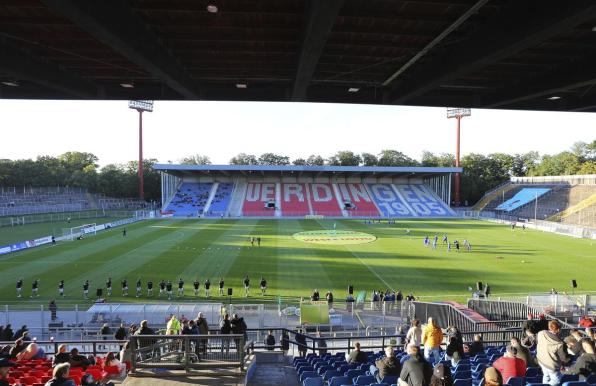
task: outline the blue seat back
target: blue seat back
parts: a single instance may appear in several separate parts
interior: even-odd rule
[[[306,371],[299,375],[300,377],[300,382],[303,382],[306,378],[317,377],[318,377],[318,375],[316,371]]]
[[[455,379],[453,386],[472,386],[472,379],[470,378],[466,378],[468,379]]]
[[[589,386],[588,382],[584,381],[570,381],[566,382],[562,382],[562,386]]]
[[[561,384],[575,382],[579,381],[579,377],[578,375],[564,374],[563,374],[560,382]]]
[[[373,376],[361,375],[357,377],[354,382],[354,385],[365,386],[376,381],[375,377]]]
[[[346,376],[334,376],[329,382],[329,386],[340,386],[348,384],[351,384],[352,382],[351,378],[350,378]]]
[[[525,378],[523,377],[512,377],[508,379],[506,383],[510,385],[511,386],[524,386],[525,384]]]
[[[309,377],[311,378],[306,378],[303,382],[303,386],[324,386],[323,378],[321,377]]]
[[[387,375],[382,379],[381,383],[391,384],[396,383],[399,377],[400,376],[394,375]]]
[[[325,372],[323,376],[324,381],[327,382],[334,377],[340,376],[342,375],[339,371],[335,370],[329,370]]]

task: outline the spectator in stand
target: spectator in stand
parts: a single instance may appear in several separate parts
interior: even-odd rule
[[[430,361],[432,359],[434,363],[438,363],[440,360],[440,353],[441,349],[440,346],[443,339],[443,335],[442,331],[438,325],[437,325],[432,317],[428,317],[428,323],[423,330],[422,341],[425,349],[424,354],[425,360]]]
[[[376,361],[374,366],[371,365],[371,374],[376,376],[377,381],[380,383],[386,375],[393,376],[399,376],[401,371],[401,365],[395,356],[393,350],[392,346],[387,346],[385,349],[385,357],[381,358]]]
[[[8,342],[14,340],[12,339],[14,335],[11,326],[11,324],[7,324],[3,332],[2,341]]]
[[[497,369],[501,374],[504,382],[507,383],[511,377],[524,377],[526,372],[526,362],[523,360],[516,357],[517,353],[517,349],[511,346],[508,346],[504,356],[498,359],[493,363],[493,367]]]
[[[464,356],[463,344],[458,340],[456,336],[451,336],[449,339],[449,343],[446,348],[446,359],[451,360],[452,367],[455,367]]]
[[[445,369],[445,367],[441,362],[434,367],[432,378],[431,376],[430,386],[453,386],[453,380],[451,376],[451,373],[449,369]]]
[[[295,340],[298,346],[298,349],[300,357],[305,357],[307,352],[306,337],[305,335],[298,331],[295,335]]]
[[[22,338],[28,330],[26,325],[23,325],[20,329],[15,332],[12,338],[12,340],[16,340]],[[22,340],[26,340],[28,339],[24,339]]]
[[[572,329],[569,336],[564,339],[564,341],[567,347],[567,352],[574,357],[579,357],[583,351],[581,343],[582,337],[581,333],[576,329]]]
[[[18,365],[15,363],[10,361],[6,358],[1,358],[0,361],[0,386],[10,386],[10,385],[7,379],[8,375],[9,372],[11,367],[15,367]]]
[[[419,347],[421,345],[422,341],[422,329],[420,326],[420,320],[416,319],[415,319],[411,321],[411,326],[406,335],[406,347],[408,344],[412,344]]]
[[[270,330],[269,329],[268,334],[265,338],[264,342],[267,350],[272,351],[274,350],[274,348],[276,341],[274,336],[272,330]]]
[[[473,340],[473,342],[469,345],[468,352],[470,356],[474,356],[479,353],[483,353],[484,351],[483,343],[483,339],[481,334],[475,334]]]
[[[30,343],[26,348],[26,349],[19,353],[16,358],[17,361],[24,361],[32,359],[36,359],[45,358],[45,354],[44,350],[35,343]]]
[[[9,354],[11,359],[15,359],[19,353],[21,353],[28,346],[24,343],[23,339],[17,339],[12,347]]]
[[[248,340],[247,331],[247,326],[243,318],[240,318],[237,314],[233,314],[233,318],[230,321],[232,329],[233,334],[243,335],[245,344]],[[235,339],[236,348],[240,352],[243,348],[239,346],[240,344],[240,339]]]
[[[587,315],[586,315],[581,318],[580,318],[579,322],[578,327],[585,328],[591,328],[596,326],[596,325],[593,319]]]
[[[546,317],[544,313],[540,313],[542,314],[539,314],[539,318],[535,325],[536,330],[536,334],[537,334],[541,331],[548,330],[549,328],[549,322],[546,318]]]
[[[227,313],[226,312],[223,318],[220,322],[220,334],[231,334],[232,332],[232,327],[229,318],[229,314]],[[222,354],[225,347],[226,353],[229,352],[229,340],[225,338],[222,342]]]
[[[76,386],[75,382],[71,379],[69,379],[69,374],[71,366],[69,363],[61,363],[54,367],[53,374],[53,378],[48,381],[44,386]]]
[[[174,314],[171,314],[170,319],[167,323],[166,328],[166,334],[169,335],[176,335],[180,334],[181,329],[181,325],[179,320],[178,320]]]
[[[349,364],[362,363],[367,363],[368,361],[367,355],[363,352],[361,350],[361,346],[359,342],[355,342],[355,348],[350,354],[347,360],[348,365]]]
[[[75,367],[82,367],[83,369],[87,369],[85,368],[90,365],[90,363],[88,359],[84,356],[79,354],[79,352],[77,348],[72,348],[70,352],[70,358],[69,360],[70,366]]]
[[[594,342],[587,338],[583,338],[581,342],[582,348],[582,354],[573,365],[562,372],[564,374],[579,375],[579,381],[586,381],[588,377],[596,375],[596,359]]]
[[[119,354],[119,360],[127,366],[130,366],[132,353],[130,349],[130,346],[129,341],[126,341]]]
[[[289,335],[287,331],[283,330],[282,333],[280,341],[281,340],[282,351],[285,356],[288,353],[289,349]]]
[[[126,375],[126,365],[122,363],[118,360],[113,352],[108,352],[106,355],[104,363],[104,368],[107,367],[115,367],[119,369],[120,375],[119,373],[120,378],[124,378]]]
[[[54,357],[53,362],[53,366],[55,366],[61,363],[68,363],[70,360],[70,354],[67,350],[67,345],[63,344],[58,347],[58,352]]]
[[[154,330],[149,327],[148,328],[148,324],[147,320],[143,320],[140,324],[140,328],[135,331],[133,335],[153,335],[155,334]],[[139,339],[139,348],[142,348],[150,346],[154,343],[154,339],[143,338],[145,339]]]
[[[424,359],[420,353],[420,347],[410,344],[407,348],[407,352],[410,358],[404,362],[398,381],[398,386],[423,386],[429,384],[433,373],[433,368],[431,364]]]
[[[494,367],[489,367],[485,370],[484,377],[484,385],[487,386],[503,386],[503,378],[500,372]]]
[[[325,339],[321,337],[321,333],[319,330],[316,334],[317,338],[318,338],[317,342],[317,346],[319,349],[319,355],[322,356],[326,354],[327,354],[327,345]]]
[[[115,340],[126,340],[127,336],[127,334],[124,324],[120,324],[120,326],[116,331],[114,335]],[[119,347],[121,351],[123,347],[121,344]]]
[[[520,341],[517,337],[513,337],[510,341],[510,345],[517,350],[516,358],[523,359],[527,367],[536,367],[535,360],[530,351],[520,343]]]
[[[209,328],[208,323],[202,312],[199,312],[195,321],[199,335],[207,335],[209,332]],[[199,339],[199,346],[198,344],[199,353],[206,353],[207,349],[206,348],[207,341],[204,339]]]
[[[564,343],[559,336],[560,330],[560,324],[556,321],[549,321],[547,330],[540,331],[537,335],[537,359],[538,363],[542,369],[543,375],[543,379],[542,383],[556,386],[560,384],[561,376],[560,370],[563,365],[569,362],[570,359],[566,352]]]

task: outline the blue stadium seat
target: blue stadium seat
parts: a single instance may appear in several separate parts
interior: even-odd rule
[[[452,373],[452,378],[455,379],[465,379],[472,378],[472,371],[470,370],[463,370],[459,371],[459,370]]]
[[[376,381],[375,376],[361,375],[357,377],[353,384],[359,386],[365,386]]]
[[[511,377],[505,382],[511,386],[524,386],[525,384],[525,378],[523,377]]]
[[[303,382],[303,386],[324,386],[323,378],[321,377],[312,377],[310,378],[306,378]]]
[[[589,386],[588,382],[584,381],[570,381],[566,382],[561,382],[562,386]]]
[[[322,376],[323,375],[328,371],[330,370],[334,370],[332,366],[327,365],[323,365],[317,369],[315,368],[319,374],[320,375]],[[338,374],[339,376],[339,373]]]
[[[350,371],[349,369],[345,375],[352,379],[352,384],[355,379],[356,378],[361,375],[365,375],[366,374],[366,370],[352,369]]]
[[[459,364],[457,365],[451,369],[452,374],[458,371],[464,371],[471,370],[471,365],[469,364]]]
[[[396,383],[399,377],[400,376],[394,375],[387,375],[382,379],[381,383],[389,384]]]
[[[592,385],[596,384],[596,374],[591,374],[586,380],[586,382]]]
[[[578,375],[564,374],[563,373],[560,383],[562,384],[568,382],[575,382],[579,381],[579,377]]]
[[[369,386],[389,386],[389,384],[387,383],[373,383],[369,384]]]
[[[302,383],[306,378],[317,377],[318,377],[318,375],[316,371],[306,371],[299,375],[300,382]]]
[[[351,384],[352,382],[351,378],[350,378],[346,376],[338,376],[331,378],[331,380],[329,382],[329,386],[340,386],[346,384]]]
[[[466,378],[468,379],[455,379],[453,386],[472,386],[472,379],[470,378]]]
[[[325,382],[329,382],[333,377],[337,377],[342,375],[343,374],[336,370],[329,370],[324,373],[323,378]]]
[[[539,383],[526,383],[526,386],[550,386],[549,384]]]
[[[309,366],[302,366],[297,369],[298,374],[300,375],[305,372],[307,371],[316,372],[314,368],[315,367]]]
[[[526,377],[535,377],[539,375],[541,375],[541,369],[536,367],[527,367],[526,372]]]

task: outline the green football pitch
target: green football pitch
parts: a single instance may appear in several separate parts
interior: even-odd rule
[[[469,288],[478,280],[490,284],[494,296],[549,291],[552,286],[561,292],[570,291],[569,279],[576,279],[579,285],[578,291],[596,290],[596,247],[592,240],[577,239],[529,230],[511,230],[508,226],[472,220],[416,220],[400,221],[395,224],[369,224],[356,220],[266,220],[254,219],[232,220],[170,220],[144,221],[127,227],[127,236],[123,237],[121,228],[104,231],[80,241],[62,242],[0,257],[0,304],[47,304],[48,300],[57,297],[57,284],[62,278],[66,283],[66,297],[59,302],[86,304],[82,297],[82,284],[87,279],[91,281],[90,295],[94,296],[96,288],[105,286],[106,278],[112,277],[114,287],[112,302],[147,302],[145,283],[151,279],[156,285],[161,279],[173,281],[175,291],[179,277],[185,280],[185,301],[197,301],[192,292],[192,282],[197,278],[202,282],[208,277],[212,281],[212,301],[228,301],[217,296],[217,282],[223,276],[226,288],[233,288],[233,302],[259,302],[307,296],[316,288],[323,294],[332,289],[337,301],[346,297],[348,285],[353,285],[356,292],[389,289],[398,290],[428,299],[462,300],[470,296]],[[441,239],[446,234],[450,241],[467,239],[472,245],[472,251],[448,251]],[[35,277],[40,279],[40,297],[29,299],[32,281]],[[24,298],[16,299],[15,284],[18,277],[24,278]],[[251,279],[251,295],[245,300],[242,280],[246,273]],[[120,282],[124,277],[129,281],[130,296],[121,298]],[[258,288],[261,275],[268,281],[267,297],[262,297]],[[143,297],[135,298],[134,287],[138,277],[143,281]],[[262,237],[262,246],[251,246],[250,237]],[[440,236],[437,249],[431,248],[434,234]],[[424,246],[424,236],[430,236],[431,246]],[[301,238],[294,237],[298,232],[316,232],[304,234]],[[157,289],[151,301],[159,300]],[[205,301],[202,287],[199,301]]]

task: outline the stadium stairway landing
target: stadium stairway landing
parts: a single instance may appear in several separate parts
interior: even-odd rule
[[[280,385],[289,386],[301,386],[295,368],[288,362],[284,363],[268,363],[258,364],[255,372],[252,378],[247,384],[247,386],[276,386]]]
[[[495,199],[501,197],[505,193],[515,188],[517,186],[509,182],[505,184],[482,197],[472,208],[475,211],[481,211],[490,203]]]
[[[162,377],[149,377],[145,376],[139,377],[127,377],[122,386],[169,386],[198,385],[239,386],[244,385],[246,375],[239,370],[227,370],[219,369],[217,370],[202,370],[202,375],[199,376],[179,374],[181,375]]]

